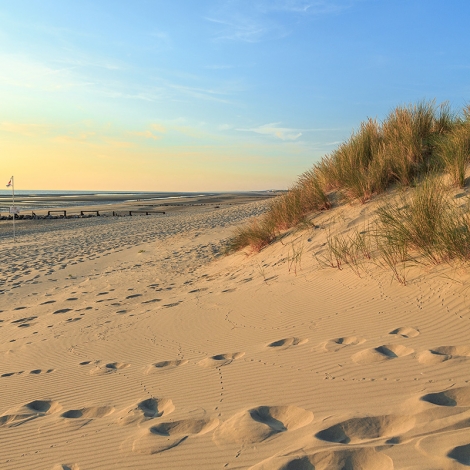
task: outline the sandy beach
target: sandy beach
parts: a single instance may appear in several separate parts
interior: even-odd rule
[[[294,231],[256,255],[244,251],[227,256],[223,255],[224,244],[236,226],[265,211],[267,201],[230,200],[183,207],[162,216],[25,221],[18,225],[18,243],[12,243],[8,221],[0,224],[2,266],[0,270],[0,468],[7,470],[216,469],[414,470],[461,469],[470,467],[470,320],[467,275],[454,266],[433,269],[414,267],[409,269],[407,286],[402,286],[382,267],[371,264],[358,275],[350,269],[332,269],[319,262],[324,254],[327,229],[336,233],[362,227],[375,205],[349,205],[315,217],[309,227]]]

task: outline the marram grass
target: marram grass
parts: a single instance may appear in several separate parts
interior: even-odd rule
[[[432,101],[423,101],[416,104],[396,107],[382,122],[371,119],[366,120],[351,137],[330,154],[325,156],[309,170],[302,174],[288,192],[271,201],[268,211],[262,216],[237,230],[230,242],[230,249],[238,250],[248,246],[254,251],[258,251],[278,238],[281,233],[304,222],[311,214],[330,209],[337,200],[366,202],[394,185],[399,185],[404,188],[421,184],[428,174],[439,172],[448,173],[454,185],[462,187],[465,183],[465,171],[470,159],[470,107],[466,107],[460,114],[452,112],[446,102],[438,106]],[[433,254],[437,245],[427,246],[429,260],[434,256],[442,259],[451,255]],[[410,217],[416,217],[416,224],[424,224],[423,216],[415,212]],[[463,237],[454,233],[451,238]],[[389,250],[392,257],[397,254]],[[382,239],[382,246],[387,248]]]

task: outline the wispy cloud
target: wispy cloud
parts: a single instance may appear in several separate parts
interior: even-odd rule
[[[221,124],[217,126],[217,129],[220,130],[225,131],[223,130],[228,130],[233,129],[233,126],[229,124]]]
[[[304,14],[317,15],[337,13],[350,8],[358,0],[277,0],[259,0],[256,4],[259,9],[264,12],[275,11],[279,11]]]
[[[91,83],[86,80],[80,79],[72,72],[75,67],[55,67],[29,58],[29,57],[11,54],[0,54],[0,60],[2,64],[2,69],[0,72],[0,81],[12,86],[32,89],[53,90],[87,86]]]
[[[253,132],[259,134],[270,136],[286,141],[295,141],[301,137],[304,133],[317,132],[323,132],[336,131],[340,129],[334,128],[307,128],[303,129],[295,128],[281,127],[279,122],[275,123],[271,123],[251,128],[240,128],[234,129],[238,131],[249,132]]]
[[[89,132],[83,132],[75,134],[59,135],[54,138],[53,141],[60,143],[86,143],[90,142],[90,138],[92,138],[96,136],[96,132],[91,131]]]
[[[289,35],[291,31],[287,24],[285,16],[287,14],[299,16],[312,16],[336,14],[348,9],[360,0],[257,0],[249,2],[242,0],[232,0],[223,2],[216,11],[204,18],[216,26],[215,39],[219,41],[224,40],[245,42],[252,43],[267,39],[277,38]],[[281,20],[279,13],[284,14]]]
[[[161,139],[162,136],[156,135],[149,130],[144,130],[146,131],[141,131],[129,132],[129,135],[133,136],[140,137],[147,139],[157,140]]]
[[[162,125],[158,123],[152,123],[147,130],[141,131],[132,131],[127,134],[132,136],[141,137],[146,139],[159,140],[164,136],[160,135],[167,132],[167,129]]]
[[[208,65],[204,68],[211,70],[223,70],[232,69],[235,67],[232,65]]]
[[[150,126],[153,130],[162,133],[166,133],[167,131],[167,130],[162,124],[156,123],[152,123]]]
[[[16,134],[27,137],[33,137],[46,134],[50,128],[48,126],[40,124],[28,123],[2,122],[0,124],[0,131],[9,133]]]
[[[257,42],[278,27],[270,22],[238,13],[229,15],[227,19],[220,17],[206,17],[205,19],[217,25],[218,27],[215,36],[215,40],[224,40],[245,42],[252,43]]]
[[[285,141],[288,140],[292,141],[297,139],[302,136],[302,132],[297,129],[287,128],[283,127],[279,127],[279,123],[270,123],[258,127],[246,129],[236,129],[237,131],[252,132],[264,135],[272,136],[280,139]]]

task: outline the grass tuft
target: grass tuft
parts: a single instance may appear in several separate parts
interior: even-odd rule
[[[350,138],[330,154],[325,156],[309,170],[300,176],[295,185],[285,194],[272,201],[267,212],[259,219],[236,231],[230,245],[235,250],[250,246],[254,251],[258,251],[276,239],[281,233],[306,221],[310,215],[329,209],[339,200],[366,202],[393,185],[398,184],[405,188],[417,184],[428,175],[437,171],[444,171],[450,174],[453,184],[462,187],[465,183],[465,171],[470,159],[470,106],[465,107],[460,116],[452,112],[447,102],[436,106],[434,101],[423,101],[414,105],[399,106],[390,112],[383,122],[372,119],[366,120]],[[412,214],[418,225],[424,223],[426,216],[417,212]],[[340,241],[336,240],[333,249],[341,251]],[[433,256],[433,246],[429,245],[429,257]],[[397,218],[399,214],[390,212],[388,216]],[[431,204],[439,202],[435,199],[427,201]],[[424,193],[417,193],[417,197],[424,197]],[[383,213],[384,221],[388,217]],[[441,253],[435,256],[442,257]]]

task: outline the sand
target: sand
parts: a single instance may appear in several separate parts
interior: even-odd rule
[[[375,206],[349,206],[314,218],[314,226],[291,234],[256,255],[243,252],[223,257],[221,247],[236,225],[263,211],[266,203],[261,201],[230,207],[201,207],[164,216],[38,221],[24,229],[15,245],[5,237],[1,240],[0,349],[0,469],[43,470],[170,469],[314,469],[318,470],[461,469],[470,467],[470,317],[467,274],[456,267],[411,268],[406,287],[393,280],[389,272],[371,263],[358,277],[350,268],[340,270],[319,266],[328,228],[340,231],[360,227]]]

